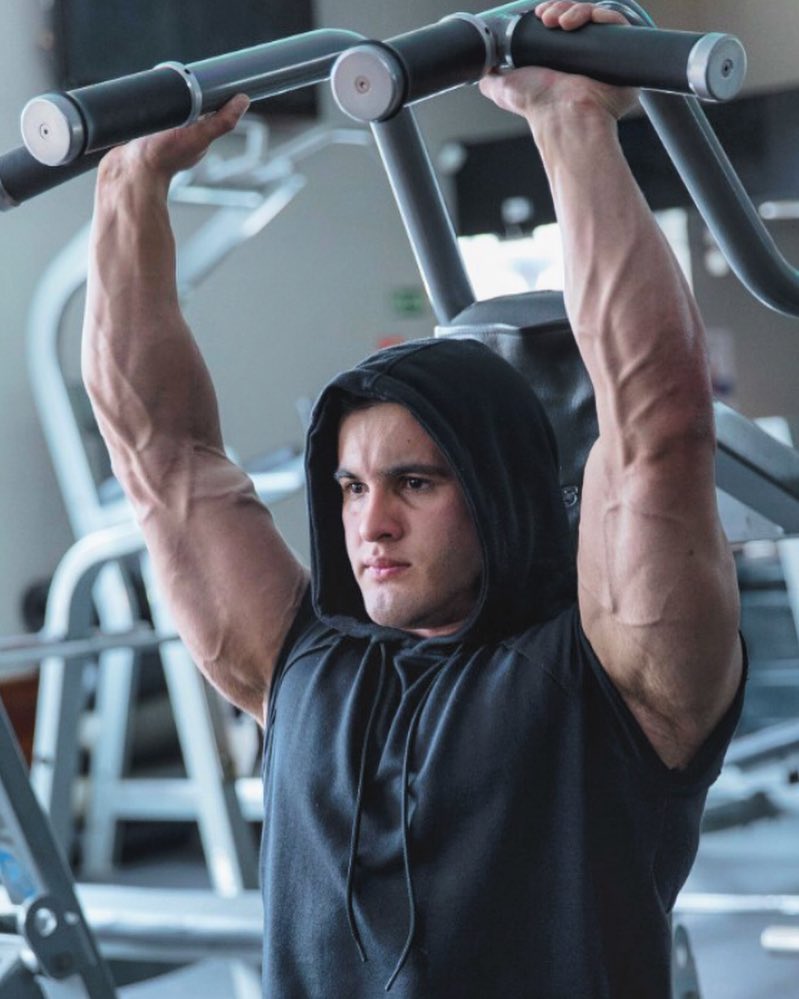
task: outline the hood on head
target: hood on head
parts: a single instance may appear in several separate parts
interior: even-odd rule
[[[331,381],[316,402],[308,434],[306,461],[312,561],[312,594],[315,611],[324,620],[349,634],[397,636],[398,632],[375,625],[368,617],[347,556],[341,517],[341,493],[333,476],[338,464],[338,429],[346,401],[368,399],[399,403],[407,408],[447,458],[459,481],[475,523],[483,554],[483,582],[474,611],[458,634],[447,639],[485,641],[550,618],[575,598],[576,589],[573,547],[558,478],[558,454],[553,432],[539,401],[524,377],[484,345],[472,340],[433,338],[413,341],[378,352]]]

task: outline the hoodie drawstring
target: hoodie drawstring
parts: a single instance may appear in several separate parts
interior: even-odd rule
[[[404,944],[396,965],[384,987],[386,992],[390,991],[406,962],[412,946],[416,929],[416,906],[410,853],[408,808],[409,804],[409,778],[411,754],[420,717],[438,678],[447,662],[437,668],[414,710],[410,720],[404,749],[401,782],[402,786],[401,812],[402,844],[405,884],[408,907],[408,930]],[[357,855],[363,803],[367,758],[370,740],[381,701],[386,678],[386,651],[384,645],[380,644],[381,653],[379,679],[366,727],[361,752],[355,806],[352,827],[345,890],[347,918],[350,932],[362,962],[367,962],[367,955],[356,921],[353,902],[354,872]],[[364,658],[365,665],[371,652],[371,645]]]
[[[435,681],[441,674],[443,667],[439,667],[420,699],[410,720],[403,758],[401,815],[403,855],[406,889],[408,904],[408,931],[405,942],[396,965],[384,988],[386,992],[390,991],[397,977],[403,968],[410,952],[416,929],[416,907],[410,858],[408,807],[409,773],[410,758],[418,722],[425,705],[435,685]]]
[[[353,902],[353,887],[355,860],[357,853],[368,748],[372,730],[382,696],[385,677],[386,656],[384,646],[380,644],[381,656],[378,686],[372,704],[365,732],[361,754],[355,806],[352,828],[345,890],[347,918],[351,934],[362,962],[367,962],[367,956],[356,923]],[[365,663],[371,651],[371,645],[365,656]]]

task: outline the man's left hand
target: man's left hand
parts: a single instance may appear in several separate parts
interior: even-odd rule
[[[523,67],[507,73],[493,73],[484,77],[479,84],[481,92],[500,107],[525,118],[532,124],[541,116],[552,110],[569,109],[584,113],[601,112],[615,119],[622,117],[636,102],[636,91],[600,83],[583,76],[537,67]],[[589,23],[606,24],[628,24],[620,13],[588,3],[569,0],[550,0],[535,7],[535,14],[548,29],[574,31]]]

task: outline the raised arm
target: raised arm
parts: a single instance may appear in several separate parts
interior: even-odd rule
[[[741,653],[738,637],[738,593],[732,558],[718,519],[714,483],[714,433],[711,388],[701,318],[677,264],[628,169],[617,139],[617,119],[629,108],[634,95],[581,78],[530,68],[482,81],[482,91],[501,106],[524,116],[530,125],[549,178],[564,245],[567,311],[596,393],[600,435],[585,470],[578,559],[579,601],[583,626],[595,652],[662,759],[670,766],[685,766],[729,706],[740,679]],[[536,11],[548,28],[572,30],[589,21],[620,21],[619,16],[589,4],[557,1],[540,5]]]
[[[245,473],[225,457],[215,394],[207,369],[179,307],[175,274],[175,250],[167,206],[168,186],[174,174],[197,163],[213,140],[230,130],[247,107],[247,98],[235,98],[218,113],[186,128],[143,139],[110,152],[101,163],[97,183],[82,350],[83,377],[117,476],[131,502],[180,633],[200,669],[226,697],[262,722],[273,666],[307,585],[307,574],[282,539]]]

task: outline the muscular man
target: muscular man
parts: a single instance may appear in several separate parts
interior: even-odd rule
[[[98,186],[84,349],[85,378],[115,466],[135,508],[183,637],[203,672],[225,695],[266,724],[262,872],[265,918],[264,991],[274,998],[370,999],[384,991],[417,999],[667,997],[670,909],[694,859],[701,809],[740,710],[742,665],[735,575],[715,509],[711,392],[699,315],[680,272],[626,167],[615,128],[632,95],[577,77],[527,69],[483,80],[483,93],[528,121],[549,175],[566,250],[568,312],[597,395],[600,435],[586,468],[576,583],[551,431],[525,380],[479,343],[425,339],[382,352],[336,378],[317,402],[306,448],[313,566],[310,577],[282,541],[245,475],[225,458],[211,383],[178,307],[166,196],[169,179],[235,123],[247,103],[237,98],[216,115],[181,131],[138,141],[105,157]],[[539,5],[537,15],[554,31],[617,18],[590,5],[555,2]]]

